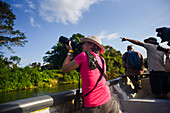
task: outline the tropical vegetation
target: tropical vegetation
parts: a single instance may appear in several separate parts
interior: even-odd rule
[[[79,80],[79,69],[72,71],[69,73],[63,73],[61,69],[62,65],[63,62],[68,52],[68,51],[63,43],[56,41],[57,42],[50,50],[46,52],[46,56],[42,57],[44,62],[42,67],[40,63],[35,62],[25,67],[18,67],[21,60],[21,58],[17,56],[12,56],[9,58],[5,57],[3,52],[1,50],[0,53],[0,92],[3,92],[16,90],[20,90],[32,88],[45,87],[51,87],[63,84],[68,84],[77,83]],[[18,30],[14,30],[14,24],[15,16],[10,8],[10,5],[4,2],[0,1],[0,50],[5,47],[7,47],[11,51],[13,46],[19,46],[23,47],[26,42],[27,42],[25,34],[21,32]],[[102,56],[105,58],[107,67],[107,71],[106,75],[108,80],[113,79],[118,77],[122,74],[124,73],[124,69],[122,66],[122,55],[120,51],[116,51],[113,47],[106,45],[108,46],[102,46],[105,48],[106,52]],[[81,43],[80,38],[84,38],[84,35],[77,33],[78,34],[73,34],[69,39],[73,42],[77,43]],[[81,49],[75,47],[74,50],[73,58],[81,52]]]

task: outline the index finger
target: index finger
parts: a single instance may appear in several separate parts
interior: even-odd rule
[[[69,45],[71,45],[71,40],[69,40]]]

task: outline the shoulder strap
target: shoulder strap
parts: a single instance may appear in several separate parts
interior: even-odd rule
[[[102,57],[100,56],[99,56],[101,60],[103,65],[103,69],[101,68],[97,61],[96,57],[90,52],[85,52],[88,58],[89,66],[91,70],[93,70],[97,68],[98,68],[102,75],[103,73],[104,75],[103,75],[106,79],[106,74],[105,76],[104,70],[104,61]]]
[[[99,78],[96,83],[96,84],[92,90],[86,94],[85,95],[84,97],[90,94],[95,88],[96,86],[97,88],[97,85],[102,78],[103,75],[106,79],[106,76],[104,72],[104,61],[101,57],[100,55],[101,62],[102,61],[103,66],[103,70],[98,63],[98,62],[95,62],[95,63],[97,67],[101,73],[100,77]],[[95,56],[90,52],[86,52],[87,56],[89,56],[89,54],[93,56]],[[97,61],[97,59],[95,60]],[[89,60],[89,57],[88,58]]]
[[[127,63],[127,60],[126,62],[127,58],[127,52],[125,52],[125,63]]]
[[[97,60],[95,56],[90,52],[85,52],[88,58],[88,63],[91,70],[93,70],[97,68],[97,64],[96,66],[97,63]]]
[[[106,76],[104,72],[104,61],[102,57],[100,56],[101,61],[102,61],[103,66],[103,70],[98,63],[97,61],[96,65],[97,67],[100,71],[103,77],[104,76],[106,80]]]

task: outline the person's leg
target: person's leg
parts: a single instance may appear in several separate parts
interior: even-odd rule
[[[168,82],[170,85],[170,72],[168,72]]]
[[[132,83],[134,85],[136,81],[134,77],[135,76],[128,76]]]
[[[138,89],[136,90],[141,90],[141,88],[139,84],[139,82],[138,75],[136,75],[135,77],[134,75],[135,83],[135,87]]]
[[[163,84],[162,88],[163,86],[163,91],[165,95],[165,98],[168,99],[169,98],[170,100],[170,85],[168,81],[168,73],[166,72],[162,72],[161,78],[162,77]]]
[[[162,99],[163,98],[162,85],[162,81],[159,75],[161,74],[161,73],[153,71],[151,71],[150,74],[149,78],[150,76],[150,83],[153,95],[154,93],[155,95],[155,97],[159,99]]]
[[[134,86],[134,92],[136,92],[137,94],[139,87],[139,85],[137,76],[128,76]]]

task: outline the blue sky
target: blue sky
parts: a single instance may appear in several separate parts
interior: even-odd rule
[[[14,28],[26,34],[28,42],[24,47],[15,47],[12,49],[16,52],[14,54],[9,51],[2,49],[7,57],[16,55],[21,58],[20,66],[22,67],[34,62],[43,62],[43,58],[48,50],[51,50],[52,46],[56,44],[60,36],[65,36],[69,38],[76,33],[80,33],[86,36],[91,35],[95,35],[101,38],[104,45],[108,45],[112,46],[115,50],[120,50],[122,54],[126,51],[126,46],[132,43],[126,42],[121,42],[120,36],[138,40],[143,42],[143,40],[151,36],[156,37],[155,29],[159,27],[170,27],[170,0],[1,0],[10,4],[14,14],[16,15],[15,25]],[[138,51],[142,53],[145,58],[146,56],[146,50],[143,48],[138,46],[134,46],[136,51]],[[156,38],[160,41],[159,37]]]

